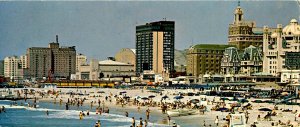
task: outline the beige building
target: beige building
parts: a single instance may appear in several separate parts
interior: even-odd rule
[[[49,77],[54,78],[63,78],[69,79],[71,75],[71,74],[75,74],[76,68],[76,51],[75,46],[69,47],[59,47],[58,38],[57,36],[56,38],[56,42],[49,43],[49,47],[32,47],[27,49],[27,61],[29,69],[27,74],[29,74],[25,76],[28,78],[35,78],[38,80]]]
[[[187,53],[187,75],[190,76],[194,76],[198,77],[202,75],[209,74],[219,74],[221,70],[221,60],[223,56],[223,54],[226,48],[230,47],[230,45],[212,44],[197,44],[199,45],[195,45],[190,48]]]
[[[87,56],[84,55],[80,53],[81,54],[76,54],[76,72],[79,71],[79,66],[84,65],[88,64],[87,63]]]
[[[135,68],[136,58],[136,50],[134,49],[124,48],[122,49],[116,53],[115,57],[115,61],[125,63],[134,65],[134,69]]]
[[[244,20],[244,13],[242,8],[238,5],[234,12],[234,20],[232,24],[229,24],[228,34],[228,44],[230,45],[234,45],[240,50],[242,50],[252,45],[256,47],[261,47],[263,44],[263,30],[262,28],[258,28],[257,29],[256,24],[254,21],[250,21]]]
[[[289,52],[300,52],[300,26],[297,21],[296,19],[292,19],[288,25],[286,25],[283,29],[281,24],[278,24],[276,29],[271,29],[267,27],[264,28],[264,45],[263,50],[264,54],[263,69],[264,72],[272,74],[274,76],[281,77],[281,82],[286,82],[290,80],[290,78],[295,81],[293,82],[298,82],[298,76],[300,73],[298,73],[300,69],[299,67],[294,68],[292,72],[286,64],[285,66],[285,61],[286,53]]]
[[[11,81],[17,81],[23,79],[23,69],[27,68],[26,67],[26,57],[21,55],[19,59],[17,56],[13,56],[11,57],[6,57],[4,60],[4,76],[6,77],[10,77]]]
[[[101,76],[103,73],[104,78],[115,77],[129,76],[133,76],[135,75],[134,66],[133,64],[123,63],[115,61],[109,60],[103,60],[105,61],[100,61],[99,64],[99,68],[98,68],[100,72],[101,74],[102,72]]]
[[[80,65],[77,72],[76,73],[76,80],[98,80],[99,78],[99,72],[100,74],[98,67],[98,60],[92,59],[90,62],[90,64],[84,64]]]

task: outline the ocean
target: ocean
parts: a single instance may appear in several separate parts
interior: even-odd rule
[[[76,106],[71,106],[69,110],[65,110],[65,105],[59,105],[58,103],[54,104],[55,103],[41,102],[39,104],[39,108],[33,109],[35,108],[16,108],[10,107],[11,101],[0,101],[0,105],[6,106],[6,113],[0,113],[0,126],[3,127],[47,127],[49,126],[54,127],[58,127],[62,126],[67,127],[93,127],[98,120],[100,120],[102,127],[130,127],[132,121],[131,117],[135,117],[137,125],[139,122],[139,118],[141,117],[145,119],[144,111],[139,112],[129,111],[129,117],[124,117],[125,109],[110,109],[110,114],[104,113],[101,115],[96,115],[95,112],[90,112],[90,115],[83,118],[83,120],[79,120],[79,112],[82,111],[87,112],[85,111],[90,110],[90,106],[82,106],[78,110]],[[148,126],[157,127],[169,127],[166,125],[154,123],[163,118],[159,116],[151,116]],[[25,103],[24,101],[17,101],[18,104]],[[47,109],[49,111],[49,115],[47,117],[46,113]]]

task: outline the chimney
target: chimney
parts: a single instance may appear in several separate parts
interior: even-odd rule
[[[58,35],[56,35],[56,43],[58,43]]]

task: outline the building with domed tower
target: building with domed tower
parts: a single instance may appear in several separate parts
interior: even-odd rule
[[[263,40],[263,48],[264,56],[263,67],[263,71],[271,74],[274,76],[281,77],[281,82],[288,82],[292,81],[292,82],[296,83],[300,77],[300,70],[299,66],[297,67],[292,67],[288,65],[286,65],[286,54],[291,52],[294,53],[299,53],[300,51],[300,25],[299,25],[297,20],[296,19],[292,19],[289,24],[284,27],[283,28],[281,24],[278,24],[276,29],[271,29],[267,27],[264,27]]]
[[[228,44],[231,45],[235,45],[238,49],[239,50],[243,50],[251,45],[257,47],[261,47],[263,42],[263,35],[262,30],[264,29],[256,27],[256,25],[255,21],[251,21],[247,20],[244,19],[244,12],[240,5],[240,2],[239,2],[237,7],[234,12],[234,19],[232,24],[229,24],[228,35]]]

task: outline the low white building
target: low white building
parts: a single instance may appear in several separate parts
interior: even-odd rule
[[[105,61],[100,61],[99,64],[99,68],[98,68],[102,76],[106,78],[111,77],[116,77],[129,76],[133,76],[135,75],[134,66],[133,64],[119,62],[111,60],[103,60]]]
[[[300,84],[299,79],[300,81],[300,70],[282,70],[281,78],[281,82],[283,83],[296,84]]]

